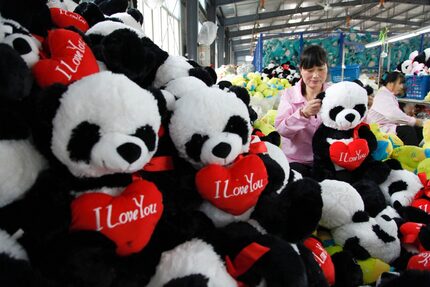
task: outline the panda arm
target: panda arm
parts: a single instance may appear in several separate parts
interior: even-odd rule
[[[330,145],[327,141],[327,135],[323,126],[320,126],[315,133],[313,137],[312,144],[313,154],[314,158],[313,169],[313,175],[316,179],[321,180],[329,178],[334,178],[334,167],[330,157],[329,151]]]
[[[348,250],[353,254],[355,258],[361,260],[365,260],[371,257],[368,251],[361,246],[359,238],[355,237],[353,237],[346,240],[344,246],[344,250]]]
[[[24,232],[28,232],[33,236],[44,241],[63,233],[67,233],[70,225],[71,217],[70,206],[71,200],[71,196],[67,191],[65,180],[57,175],[52,170],[47,170],[42,173],[28,194],[25,199],[24,218],[23,226]]]
[[[359,137],[366,140],[368,144],[369,150],[371,152],[373,152],[377,147],[377,141],[375,136],[368,126],[363,125],[363,126],[360,127],[358,131]]]
[[[280,165],[268,155],[260,154],[259,157],[263,160],[268,176],[268,183],[264,191],[266,193],[270,193],[276,191],[281,188],[283,183],[286,176],[290,176],[284,173],[284,171]]]

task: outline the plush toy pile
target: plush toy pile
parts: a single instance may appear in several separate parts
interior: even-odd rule
[[[377,144],[368,127],[360,124],[367,111],[366,91],[354,83],[335,85],[326,91],[323,101],[323,123],[315,152],[318,159],[314,178],[304,178],[292,168],[279,146],[279,137],[263,124],[273,124],[274,112],[269,110],[261,119],[260,131],[253,130],[258,115],[252,105],[252,97],[246,88],[226,82],[216,83],[216,72],[189,59],[169,55],[146,37],[141,28],[143,17],[139,11],[127,8],[128,1],[110,0],[76,3],[72,1],[17,1],[0,1],[0,104],[0,286],[13,287],[33,286],[108,287],[125,286],[174,287],[299,286],[356,286],[375,283],[380,278],[379,286],[396,286],[398,281],[416,282],[414,286],[428,286],[429,273],[415,271],[429,268],[422,261],[429,255],[430,217],[422,206],[430,200],[425,179],[401,169],[398,163],[374,161],[369,156]],[[391,267],[400,273],[383,273]],[[410,246],[404,250],[401,242]]]
[[[429,74],[430,62],[430,48],[426,48],[420,53],[416,51],[411,52],[407,60],[404,61],[397,66],[397,70],[401,71],[403,74],[408,75],[427,75]]]

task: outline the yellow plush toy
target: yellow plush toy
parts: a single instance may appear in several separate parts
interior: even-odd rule
[[[371,130],[374,134],[377,140],[378,146],[377,144],[377,149],[372,153],[372,157],[376,160],[380,161],[388,159],[391,155],[393,151],[394,148],[401,146],[403,146],[403,143],[396,135],[392,134],[388,134],[381,131],[378,124],[373,123],[369,125]]]
[[[430,149],[425,149],[421,147],[406,145],[394,149],[391,155],[391,157],[398,160],[401,164],[403,169],[408,170],[412,172],[417,172],[417,168],[420,163],[425,159],[430,156]]]
[[[423,137],[424,143],[423,147],[426,151],[430,151],[430,121],[425,121],[423,127]],[[428,155],[428,157],[419,163],[417,169],[417,173],[422,173],[423,171],[426,175],[427,179],[430,179],[430,155]],[[430,95],[426,96],[429,97],[429,96]]]

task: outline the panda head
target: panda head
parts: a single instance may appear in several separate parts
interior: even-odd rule
[[[367,112],[367,107],[368,99],[366,90],[354,82],[349,82],[345,81],[334,84],[328,88],[325,92],[320,94],[319,97],[322,98],[322,103],[320,113],[323,124],[328,127],[339,130],[348,130],[352,129],[362,122]]]
[[[22,26],[17,22],[13,20],[5,19],[0,18],[1,32],[5,37],[0,38],[0,41],[10,46],[16,50],[21,56],[24,60],[30,69],[39,59],[39,52],[40,44],[30,33],[27,29]]]
[[[180,89],[169,86],[170,90],[175,97],[179,98],[175,103],[172,116],[170,120],[169,131],[172,139],[180,156],[195,166],[199,168],[209,164],[217,164],[226,165],[231,163],[242,153],[248,152],[251,138],[251,125],[250,114],[248,109],[249,99],[249,95],[236,87],[230,88],[228,92],[214,87],[211,88],[198,83],[197,79],[190,77],[189,84],[191,87],[193,82],[196,84],[197,89]],[[178,82],[184,85],[184,80]]]
[[[150,92],[141,88],[123,75],[102,72],[84,78],[72,84],[68,87],[60,86],[53,86],[43,92],[37,104],[37,128],[35,134],[35,141],[40,148],[45,148],[45,152],[54,157],[69,169],[74,176],[81,177],[97,177],[108,174],[121,173],[131,173],[141,169],[152,157],[155,153],[158,141],[157,133],[160,127],[161,120],[156,98],[157,92]]]

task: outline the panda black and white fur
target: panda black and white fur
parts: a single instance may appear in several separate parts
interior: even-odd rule
[[[143,30],[137,28],[139,19],[135,14],[129,14],[137,21],[132,21],[127,13],[115,14],[96,24],[85,33],[89,38],[89,44],[98,60],[104,62],[109,70],[118,73],[123,73],[142,87],[146,87],[153,86],[157,88],[163,87],[170,81],[177,78],[190,76],[197,77],[209,86],[216,84],[216,73],[210,68],[206,67],[202,67],[194,61],[185,58],[181,56],[173,56],[161,49],[148,38],[144,34]],[[134,23],[131,26],[126,23]],[[128,48],[133,46],[133,50]]]
[[[382,211],[374,218],[369,216],[365,209],[364,203],[359,193],[349,183],[333,180],[325,180],[321,182],[323,203],[323,210],[320,225],[331,230],[335,242],[343,246],[345,250],[349,250],[357,259],[364,260],[370,257],[378,258],[388,263],[392,262],[400,256],[400,241],[398,237],[398,228],[396,223],[392,217],[397,215],[394,210],[386,209]]]
[[[41,46],[40,42],[35,39],[30,33],[27,29],[14,20],[1,18],[0,15],[0,29],[2,32],[0,36],[0,42],[8,45],[15,49],[21,56],[24,60],[30,69],[39,59],[39,50]]]
[[[250,149],[252,128],[250,120],[249,108],[246,103],[249,103],[249,95],[240,91],[235,86],[228,91],[207,87],[200,81],[192,76],[187,78],[181,78],[171,81],[165,88],[178,99],[175,103],[169,125],[169,133],[180,157],[193,166],[197,170],[211,164],[226,166],[230,165],[239,155],[246,154]],[[273,176],[272,185],[273,192],[280,193],[289,181],[291,173],[288,162],[280,149],[268,143],[264,143],[267,147],[267,152],[260,155],[266,163],[271,165],[272,172],[269,176]],[[209,215],[216,225],[222,226],[234,221],[248,219],[252,212],[252,208],[240,216],[233,216],[213,206],[210,202],[205,202],[201,207],[204,213]]]
[[[331,85],[325,92],[319,95],[322,100],[322,104],[320,112],[322,123],[313,136],[313,141],[314,163],[313,172],[316,179],[321,180],[329,178],[336,179],[352,183],[361,179],[370,166],[377,164],[372,158],[371,153],[376,149],[377,143],[376,138],[366,125],[358,127],[358,139],[365,139],[368,149],[368,154],[363,154],[362,149],[356,150],[356,154],[338,159],[345,162],[349,157],[364,158],[360,165],[355,169],[350,171],[334,163],[330,156],[330,146],[336,142],[342,142],[347,145],[354,140],[354,130],[364,119],[367,113],[367,102],[368,100],[366,90],[354,82],[342,82]]]
[[[69,232],[74,219],[72,204],[83,196],[90,194],[117,196],[121,194],[127,186],[133,182],[132,173],[139,171],[155,154],[158,142],[158,133],[161,123],[159,108],[164,104],[157,101],[158,94],[141,88],[123,75],[101,72],[84,78],[68,86],[55,85],[45,90],[35,99],[33,132],[36,145],[50,161],[52,167],[44,172],[28,194],[25,204],[27,223],[23,228],[26,248],[30,258],[43,273],[60,282],[80,286],[87,284],[94,286],[111,286],[114,281],[120,284],[128,280],[140,280],[133,276],[124,274],[132,271],[135,266],[127,266],[125,258],[119,259],[115,252],[117,246],[110,238],[95,230]],[[81,269],[87,262],[92,262],[90,268]],[[144,277],[145,269],[140,274]],[[118,260],[122,260],[122,264],[118,264]]]

